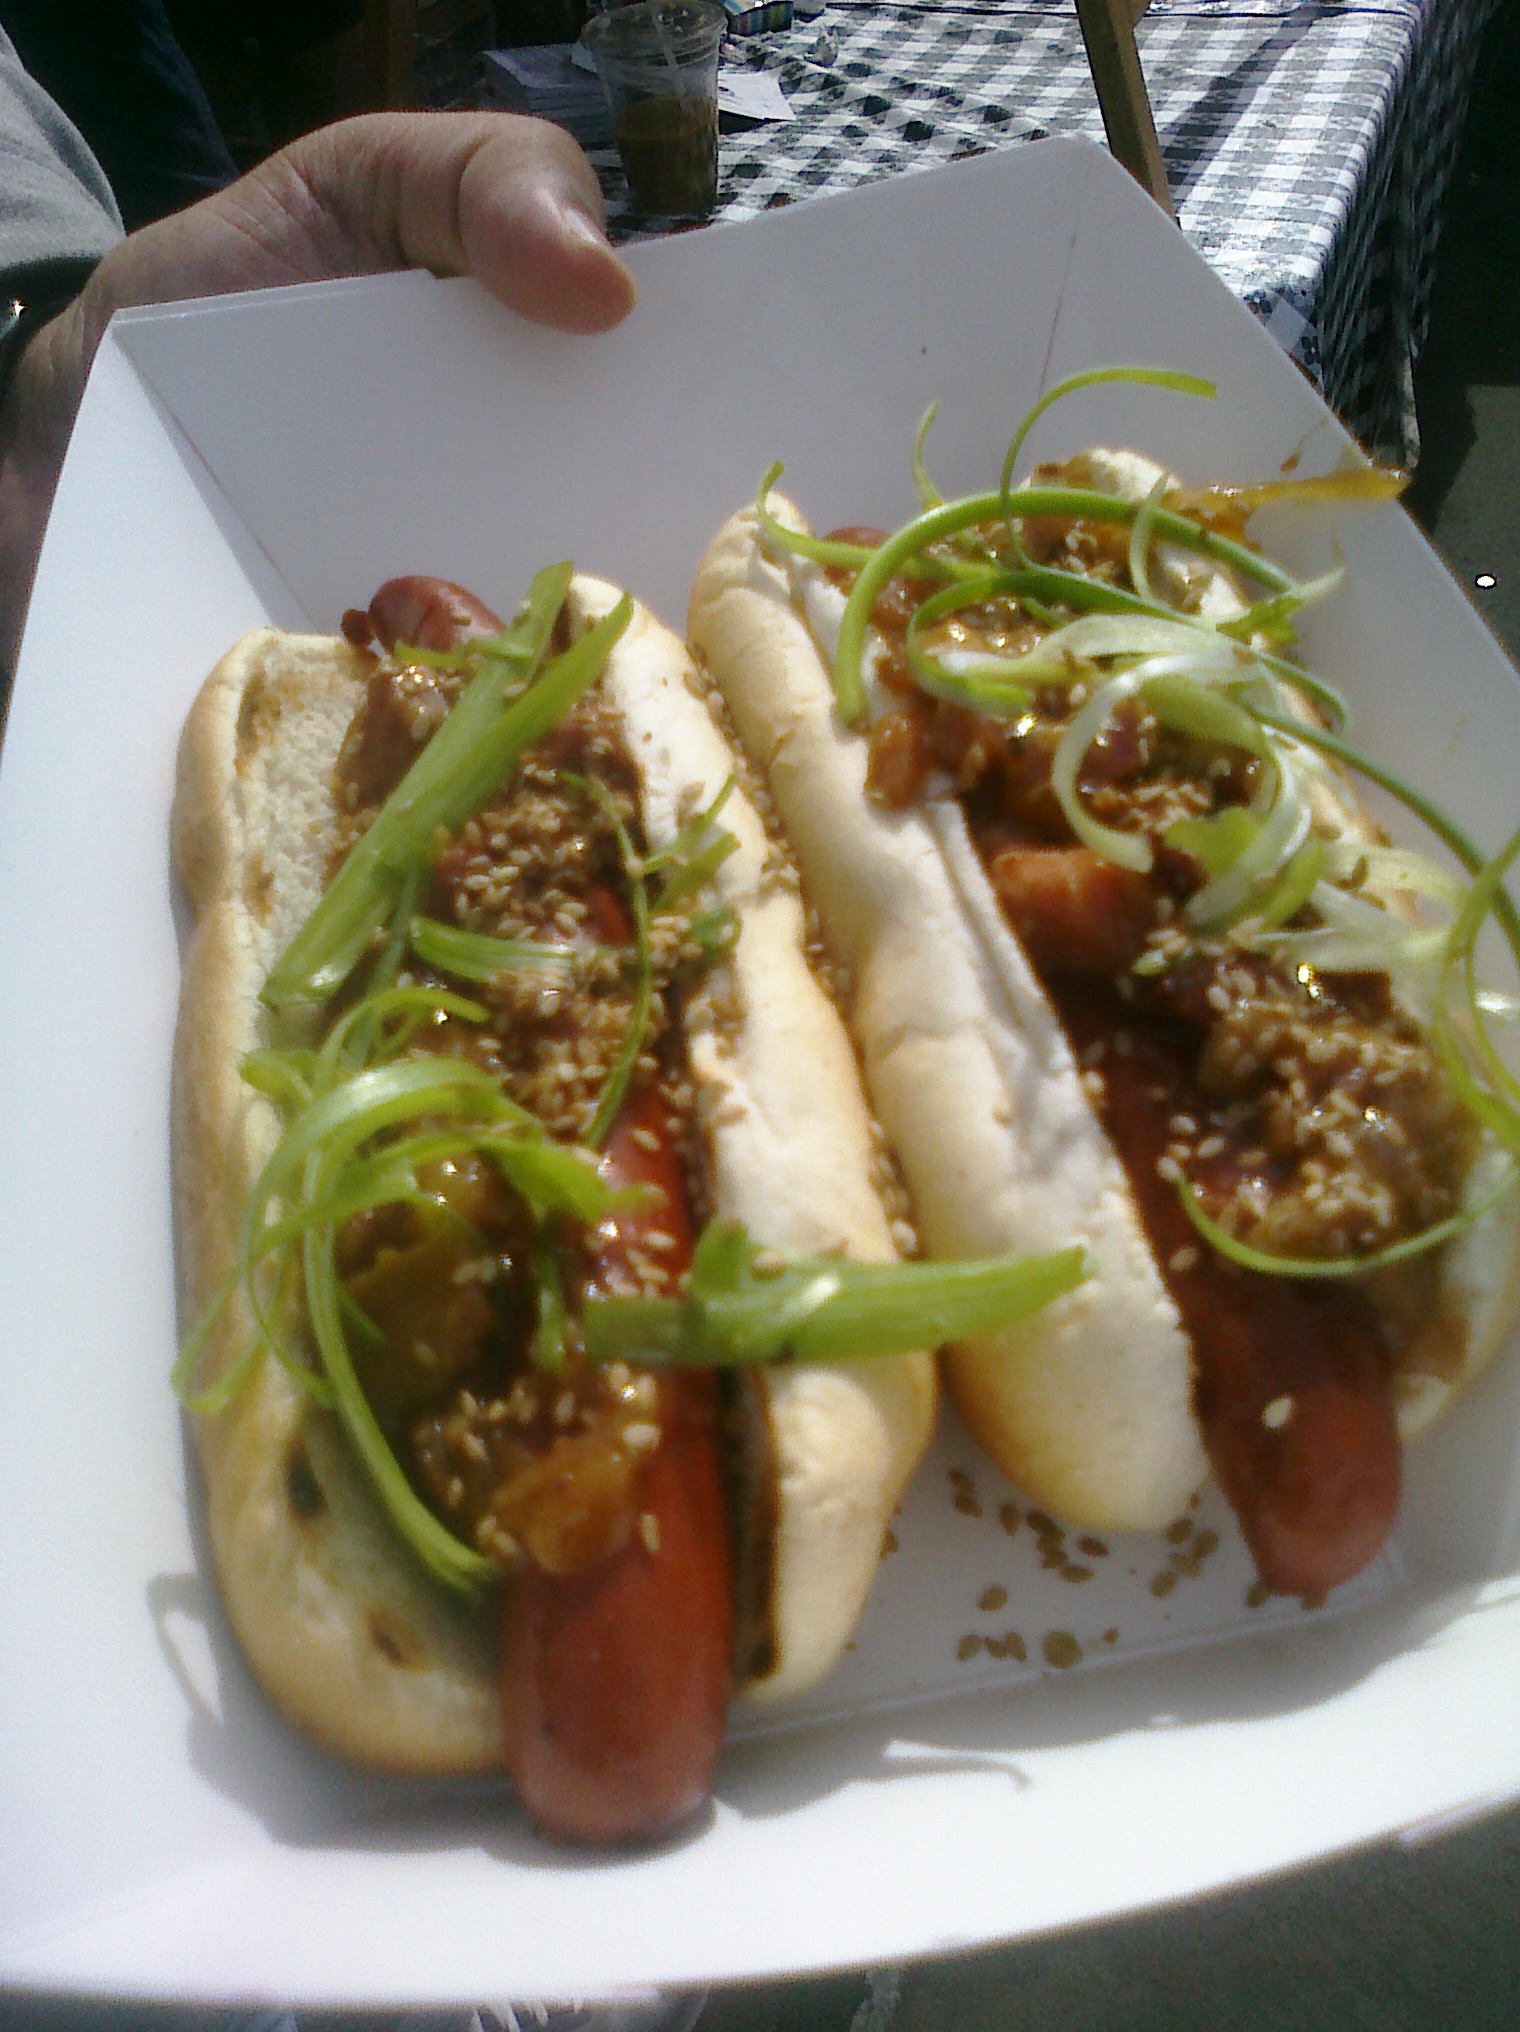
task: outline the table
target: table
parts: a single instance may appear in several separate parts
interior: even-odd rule
[[[1315,379],[1332,408],[1375,454],[1411,466],[1419,454],[1412,375],[1426,329],[1433,256],[1482,32],[1500,0],[1153,0],[1136,33],[1180,227],[1206,259]],[[724,135],[718,217],[733,219],[1047,135],[1105,138],[1074,7],[956,0],[829,0],[822,13],[783,32],[729,43],[728,62],[775,72],[798,118]],[[632,219],[614,152],[594,151],[615,239],[656,231]]]

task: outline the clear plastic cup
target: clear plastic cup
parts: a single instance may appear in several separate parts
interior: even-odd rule
[[[715,0],[640,0],[591,17],[582,36],[593,57],[609,102],[614,135],[636,213],[646,217],[701,218],[709,215],[716,204],[718,135],[717,94],[718,57],[727,17]]]

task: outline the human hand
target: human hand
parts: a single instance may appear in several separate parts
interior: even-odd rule
[[[573,334],[595,332],[618,323],[634,302],[634,282],[601,233],[601,197],[592,169],[568,135],[546,123],[503,114],[369,114],[315,131],[273,156],[226,190],[127,237],[103,257],[78,300],[32,335],[0,409],[0,670],[12,664],[45,521],[91,361],[113,311],[124,306],[408,267],[424,267],[439,275],[472,274],[503,303],[527,318]]]

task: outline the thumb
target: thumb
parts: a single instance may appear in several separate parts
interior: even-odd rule
[[[419,265],[439,274],[472,274],[503,303],[527,318],[570,332],[601,331],[619,322],[635,301],[634,282],[602,233],[602,197],[590,164],[569,136],[549,123],[505,114],[371,115],[316,132],[270,160],[251,179],[260,235],[276,239],[294,223],[307,225],[321,274]]]
[[[570,137],[549,123],[506,114],[370,114],[317,130],[275,154],[227,189],[129,236],[104,257],[79,304],[78,365],[86,367],[104,326],[117,307],[417,266],[445,275],[475,273],[495,296],[525,317],[571,332],[598,332],[620,322],[634,302],[634,282],[601,232],[602,198],[590,165]]]

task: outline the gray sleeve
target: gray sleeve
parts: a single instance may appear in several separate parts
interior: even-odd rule
[[[123,235],[120,214],[103,171],[76,128],[22,67],[11,41],[0,28],[0,289],[23,298],[64,294],[80,286],[99,257]]]

